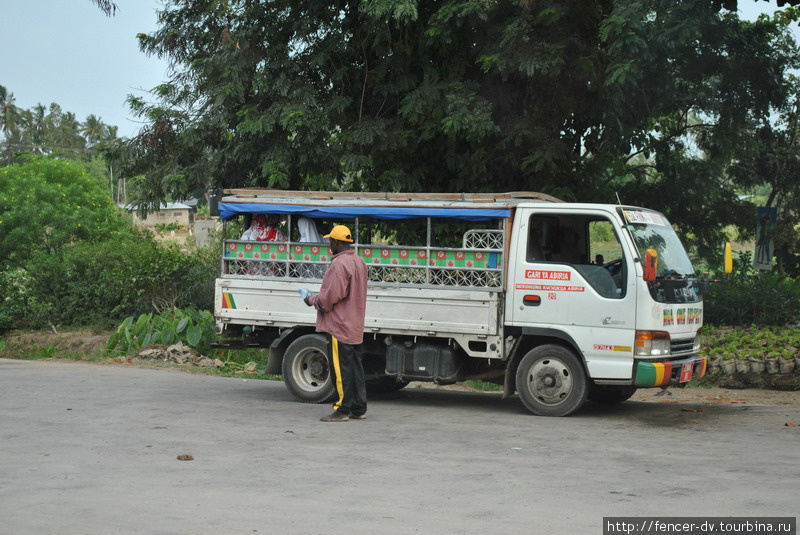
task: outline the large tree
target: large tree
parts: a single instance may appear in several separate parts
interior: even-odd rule
[[[785,102],[790,90],[786,73],[799,65],[795,46],[788,40],[785,23],[765,19],[751,24],[720,8],[720,2],[677,3],[670,0],[518,0],[367,0],[361,1],[255,0],[166,0],[155,33],[140,36],[142,50],[170,60],[175,75],[155,90],[155,103],[132,97],[129,102],[150,122],[133,142],[140,200],[151,205],[213,185],[372,190],[451,191],[532,189],[583,201],[614,201],[617,192],[626,203],[642,202],[663,210],[706,245],[716,240],[723,223],[745,222],[744,206],[737,198],[725,171],[747,130]]]

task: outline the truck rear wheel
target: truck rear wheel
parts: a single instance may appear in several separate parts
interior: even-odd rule
[[[588,382],[581,362],[573,352],[560,345],[549,344],[536,347],[527,353],[520,362],[516,376],[516,388],[524,405],[534,414],[544,416],[566,416],[574,412],[584,404],[588,394]]]
[[[298,338],[288,346],[282,362],[282,374],[288,390],[300,401],[306,403],[320,403],[332,401],[335,393],[335,388],[332,381],[326,349],[326,342],[324,337],[316,334],[309,334]]]

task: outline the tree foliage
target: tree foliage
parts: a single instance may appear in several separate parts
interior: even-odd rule
[[[154,90],[155,102],[130,97],[130,105],[149,122],[132,143],[139,200],[153,206],[165,198],[186,196],[199,189],[240,186],[391,191],[491,191],[538,190],[571,200],[613,202],[616,198],[661,209],[707,253],[715,246],[724,224],[752,225],[747,205],[736,197],[737,177],[728,171],[757,124],[765,123],[794,93],[788,72],[800,66],[797,49],[786,29],[791,17],[746,22],[712,2],[677,3],[669,0],[518,0],[400,0],[327,1],[295,0],[166,0],[155,33],[139,35],[142,51],[170,60],[174,75]]]
[[[94,177],[88,175],[83,165],[77,162],[61,161],[43,157],[30,156],[25,163],[0,167],[0,268],[19,266],[37,251],[54,252],[71,243],[83,240],[96,240],[108,238],[124,231],[127,227],[116,206],[112,202],[103,184]]]

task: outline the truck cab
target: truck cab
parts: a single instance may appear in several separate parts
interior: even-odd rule
[[[330,257],[325,243],[302,243],[293,228],[300,217],[325,225],[342,223],[354,228],[356,253],[367,263],[370,277],[365,325],[364,362],[370,392],[397,390],[413,380],[449,383],[475,378],[502,384],[507,397],[515,393],[533,414],[563,416],[578,410],[586,400],[614,404],[629,398],[637,388],[679,385],[703,376],[706,366],[697,332],[702,324],[702,296],[689,257],[667,219],[656,211],[630,206],[568,203],[532,191],[503,194],[404,194],[230,190],[220,206],[226,226],[260,213],[281,218],[283,242],[227,239],[223,246],[221,275],[216,284],[215,313],[223,345],[270,348],[269,372],[282,374],[289,390],[302,402],[323,402],[333,393],[327,358],[314,328],[315,315],[296,294],[301,288],[317,291]]]

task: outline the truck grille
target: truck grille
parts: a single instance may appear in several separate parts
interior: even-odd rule
[[[674,356],[689,354],[693,352],[694,342],[694,338],[690,338],[692,339],[674,340],[671,341],[671,354]]]

